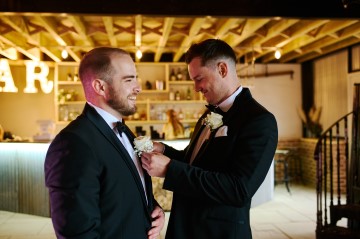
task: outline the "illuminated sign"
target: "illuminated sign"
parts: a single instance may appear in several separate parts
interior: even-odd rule
[[[49,67],[45,62],[25,61],[26,71],[26,86],[23,93],[37,93],[38,89],[35,86],[35,80],[39,80],[41,89],[46,94],[50,93],[53,89],[54,83],[53,81],[49,81],[47,77],[49,73]],[[0,92],[18,92],[18,88],[15,86],[8,61],[8,60],[4,59],[0,59],[0,82],[4,82],[6,86],[0,87]]]

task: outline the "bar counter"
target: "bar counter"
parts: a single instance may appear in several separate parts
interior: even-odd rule
[[[0,143],[0,210],[9,211],[42,216],[49,216],[49,202],[48,191],[44,184],[44,161],[47,150],[49,146],[49,143],[24,143],[20,142],[16,143],[8,142]]]
[[[50,214],[48,189],[45,187],[44,170],[44,160],[50,143],[9,142],[0,142],[0,210],[43,216],[49,216]],[[162,185],[163,179],[153,178],[154,192],[159,203],[163,206],[166,211],[170,210],[172,196],[171,192],[163,190]],[[162,141],[176,148],[181,149],[185,147],[189,142],[188,138],[183,140]]]
[[[47,150],[51,143],[4,142],[0,142],[0,210],[22,213],[26,214],[50,217],[50,211],[48,190],[45,186],[44,179],[44,162]],[[265,180],[256,194],[253,199],[252,206],[255,206],[270,200],[273,198],[274,178],[273,165],[272,165]],[[163,207],[166,211],[170,210],[172,198],[172,193],[162,189],[162,185],[163,179],[153,178],[153,182],[154,194],[157,200]],[[182,149],[188,144],[189,139],[179,140],[161,141],[178,149]]]

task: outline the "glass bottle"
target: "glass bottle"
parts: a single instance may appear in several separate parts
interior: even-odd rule
[[[177,79],[177,77],[175,73],[175,69],[172,69],[171,72],[170,77],[170,81],[176,81]]]
[[[67,75],[67,81],[72,81],[73,80],[72,75],[73,74],[69,73]]]
[[[186,98],[187,100],[191,100],[192,96],[191,98],[191,91],[189,87],[188,87],[186,95]]]
[[[172,88],[169,93],[169,99],[170,101],[174,101],[175,99],[175,94]]]
[[[175,92],[175,100],[179,101],[180,99],[181,101],[180,92],[178,90]]]
[[[180,68],[177,69],[177,74],[176,75],[177,81],[179,81],[183,80],[183,75]]]
[[[75,73],[73,79],[74,82],[77,82],[79,79],[78,75],[79,74]]]

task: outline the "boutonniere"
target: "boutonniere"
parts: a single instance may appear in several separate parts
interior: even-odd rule
[[[149,152],[153,151],[153,143],[149,136],[140,136],[134,139],[134,150],[138,157],[141,157],[142,152]]]
[[[212,131],[218,128],[223,125],[223,121],[222,120],[223,116],[219,114],[212,112],[210,112],[203,120],[203,124],[204,124],[211,129],[209,130]]]

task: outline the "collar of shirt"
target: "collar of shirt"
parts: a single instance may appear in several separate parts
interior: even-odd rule
[[[116,124],[118,121],[122,121],[122,119],[118,119],[114,116],[106,111],[96,106],[89,102],[86,102],[91,106],[92,106],[105,121],[109,126],[112,130],[116,125]]]
[[[217,106],[224,112],[226,112],[230,109],[234,102],[237,95],[242,91],[243,87],[241,85],[234,93],[221,103]]]

